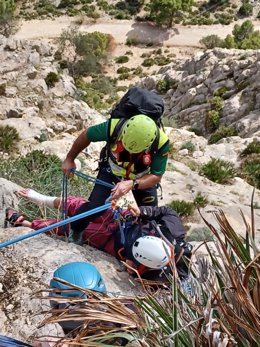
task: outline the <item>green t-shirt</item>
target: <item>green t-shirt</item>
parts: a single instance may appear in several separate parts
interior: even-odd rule
[[[158,176],[162,176],[166,170],[167,161],[168,157],[167,153],[168,154],[170,147],[168,142],[167,144],[163,145],[161,149],[153,156],[151,166],[150,165],[151,174],[157,175]],[[92,142],[106,141],[110,140],[108,138],[108,129],[109,121],[105,121],[105,122],[89,127],[86,133],[87,139]]]

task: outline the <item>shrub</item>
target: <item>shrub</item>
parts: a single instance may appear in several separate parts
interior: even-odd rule
[[[187,202],[183,200],[173,200],[168,206],[177,212],[179,216],[183,217],[187,217],[192,215],[194,211],[194,206],[193,202]]]
[[[246,157],[243,161],[240,166],[240,176],[244,179],[250,184],[254,186],[259,189],[260,189],[260,155],[259,153],[257,154],[251,154]]]
[[[238,14],[244,17],[247,17],[252,15],[253,13],[253,7],[249,2],[248,0],[244,0],[241,6],[238,11]]]
[[[168,57],[167,57],[160,55],[162,56],[156,56],[154,59],[154,63],[159,66],[163,66],[169,64],[171,61],[172,60]]]
[[[163,94],[167,92],[170,88],[170,84],[169,80],[165,79],[161,79],[163,80],[159,80],[156,85],[156,90],[159,92],[157,93]]]
[[[213,95],[216,96],[222,97],[227,91],[228,90],[227,87],[223,86],[221,87],[220,87],[216,90],[214,91]]]
[[[213,144],[217,143],[220,139],[229,137],[233,136],[237,136],[238,134],[236,129],[232,127],[220,127],[220,128],[216,130],[216,132],[211,135],[208,140],[208,144]]]
[[[155,63],[154,59],[152,58],[146,58],[142,63],[142,65],[146,67],[150,67],[154,65]]]
[[[260,141],[254,139],[251,143],[248,144],[246,148],[242,151],[241,155],[242,157],[245,156],[252,154],[260,154]]]
[[[202,228],[196,228],[192,229],[191,233],[186,237],[186,241],[189,242],[206,242],[213,241],[214,239],[213,235],[209,228],[205,227],[200,227]]]
[[[211,105],[212,109],[217,110],[215,111],[220,111],[222,108],[224,103],[223,99],[219,96],[215,96],[209,100],[209,102]]]
[[[202,207],[202,208],[206,206],[208,204],[208,200],[206,196],[205,196],[200,192],[198,192],[195,197],[193,201],[194,205],[197,207]]]
[[[14,0],[1,0],[0,3],[0,34],[1,34],[8,37],[9,36],[14,33],[14,32],[16,28],[16,24],[15,13],[16,5]]]
[[[121,56],[120,56],[116,58],[115,59],[116,63],[125,63],[129,61],[129,57],[125,55]]]
[[[1,84],[0,85],[0,96],[4,96],[6,93],[6,85],[7,84],[3,83]]]
[[[185,143],[181,146],[182,147],[179,149],[183,150],[181,149],[186,149],[190,152],[188,153],[193,153],[195,151],[196,147],[192,142],[189,141]]]
[[[219,159],[212,158],[208,163],[203,165],[200,171],[200,174],[202,174],[212,181],[218,183],[222,184],[229,183],[231,179],[235,177],[236,173],[237,173],[233,163]]]
[[[0,126],[0,147],[1,151],[3,151],[9,153],[14,150],[16,149],[16,147],[17,143],[20,139],[19,135],[16,129],[17,128],[12,127],[7,125],[8,126]]]
[[[206,116],[205,123],[205,127],[208,132],[210,132],[214,131],[219,127],[220,121],[220,115],[218,111],[214,110],[209,110]]]
[[[127,46],[137,46],[138,45],[138,41],[134,38],[127,38],[126,43]]]
[[[191,127],[187,129],[188,131],[192,132],[196,135],[198,136],[202,136],[203,134],[202,130],[198,128],[194,127]]]
[[[45,81],[48,87],[50,88],[55,86],[55,83],[59,81],[59,76],[54,72],[49,72],[45,78]]]
[[[203,45],[208,49],[211,49],[217,47],[223,47],[223,40],[218,36],[214,34],[213,35],[209,35],[202,38],[199,42]]]
[[[129,71],[131,70],[127,67],[123,66],[119,68],[118,67],[117,72],[118,74],[127,73],[131,72]]]

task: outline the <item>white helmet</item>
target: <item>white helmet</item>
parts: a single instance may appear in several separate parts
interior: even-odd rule
[[[133,245],[132,250],[133,257],[140,263],[145,266],[154,269],[161,269],[169,263],[172,252],[170,247],[165,241],[158,237],[152,236],[144,236],[137,239]]]

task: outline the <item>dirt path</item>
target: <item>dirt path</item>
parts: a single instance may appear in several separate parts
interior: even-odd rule
[[[79,25],[79,30],[82,32],[89,32],[98,31],[111,34],[117,43],[125,43],[127,39],[135,39],[141,42],[147,43],[148,42],[159,43],[165,46],[183,46],[198,47],[200,39],[207,35],[215,34],[223,38],[232,31],[234,24],[226,26],[221,25],[201,26],[185,26],[177,25],[173,28],[169,30],[158,28],[147,23],[143,23],[126,20],[120,21],[98,22],[94,24]],[[72,23],[73,21],[71,17],[60,17],[53,20],[35,20],[23,22],[20,29],[16,34],[15,37],[19,39],[52,38],[58,37],[64,29],[68,28]],[[254,24],[256,30],[260,30],[260,21],[255,21]]]

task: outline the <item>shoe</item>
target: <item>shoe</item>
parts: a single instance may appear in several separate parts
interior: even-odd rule
[[[5,216],[4,227],[7,228],[8,226],[15,227],[22,226],[22,222],[24,221],[24,217],[20,214],[19,213],[19,212],[14,209],[10,207],[8,207],[7,209],[6,207]]]

